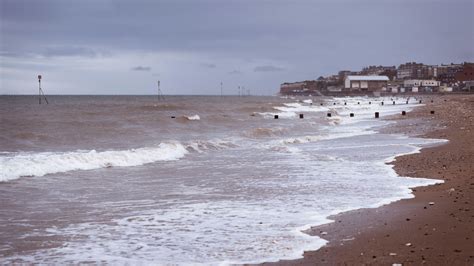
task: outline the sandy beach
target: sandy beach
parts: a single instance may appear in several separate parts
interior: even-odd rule
[[[446,181],[442,184],[413,189],[416,198],[403,200],[374,209],[361,209],[330,217],[336,222],[311,229],[310,234],[319,236],[330,241],[326,246],[316,251],[304,252],[304,259],[278,262],[279,265],[318,265],[322,264],[337,265],[343,264],[352,265],[356,264],[389,265],[395,264],[412,265],[472,265],[474,261],[474,210],[473,206],[474,188],[474,95],[433,96],[433,102],[425,97],[426,106],[420,107],[404,116],[398,116],[391,119],[398,120],[394,125],[386,129],[387,132],[407,134],[413,136],[448,139],[448,144],[422,149],[420,153],[397,157],[393,165],[399,175],[440,179]]]

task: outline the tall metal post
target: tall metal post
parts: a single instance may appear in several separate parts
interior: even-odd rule
[[[223,82],[220,83],[221,97],[223,96]]]
[[[38,75],[39,88],[38,93],[39,104],[41,104],[41,77],[42,79],[41,75]]]

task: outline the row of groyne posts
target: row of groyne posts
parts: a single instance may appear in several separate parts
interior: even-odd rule
[[[375,112],[374,115],[375,118],[379,118],[380,116],[380,112]],[[299,116],[300,120],[304,118],[304,114],[300,113]],[[332,117],[332,113],[331,112],[327,112],[327,117]],[[354,117],[355,115],[353,112],[349,113],[349,117]],[[404,116],[406,115],[406,111],[402,111],[400,115]],[[392,105],[396,105],[396,101],[392,100],[391,99]],[[274,119],[279,119],[279,115],[274,115]],[[419,99],[420,100],[417,100],[419,104],[422,104],[423,100]],[[382,101],[381,100],[380,105],[383,106],[385,105],[384,101]],[[435,114],[435,111],[431,109],[430,114]],[[409,99],[407,99],[405,104],[409,104]],[[357,101],[357,105],[359,105],[361,104],[360,100],[358,103]],[[373,103],[370,101],[367,103],[370,105]],[[334,101],[333,106],[337,105],[336,101],[335,103]],[[343,102],[345,103],[343,105],[347,106],[347,102]],[[429,102],[434,103],[434,99]],[[320,103],[321,106],[325,105],[323,104],[325,103]],[[445,102],[448,100],[444,99]],[[309,104],[312,105],[312,103]]]

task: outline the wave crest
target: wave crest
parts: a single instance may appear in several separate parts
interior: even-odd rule
[[[49,152],[29,154],[20,154],[8,157],[0,157],[0,165],[2,165],[2,170],[0,174],[0,182],[8,181],[27,176],[42,176],[49,174],[79,170],[88,170],[118,166],[122,167],[129,166],[136,166],[159,161],[177,160],[185,156],[188,152],[186,148],[180,143],[162,143],[155,147],[148,147],[128,150],[108,151],[97,152],[96,150],[67,152],[57,153]]]

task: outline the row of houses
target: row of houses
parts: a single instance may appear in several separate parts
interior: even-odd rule
[[[336,75],[332,75],[327,77],[320,77],[316,80],[309,80],[298,82],[280,84],[280,94],[313,94],[347,92],[387,92],[391,93],[420,92],[448,92],[457,90],[474,91],[472,85],[474,82],[474,63],[455,64],[435,66],[426,65],[419,63],[412,62],[400,65],[397,69],[395,66],[370,66],[356,72],[347,70],[341,71]]]
[[[347,76],[344,83],[344,90],[347,92],[374,92],[378,91],[382,92],[397,93],[411,92],[415,93],[422,92],[450,92],[454,89],[449,86],[442,86],[440,81],[434,80],[409,79],[401,81],[390,81],[389,77],[385,76],[378,76],[375,75],[371,76]]]

